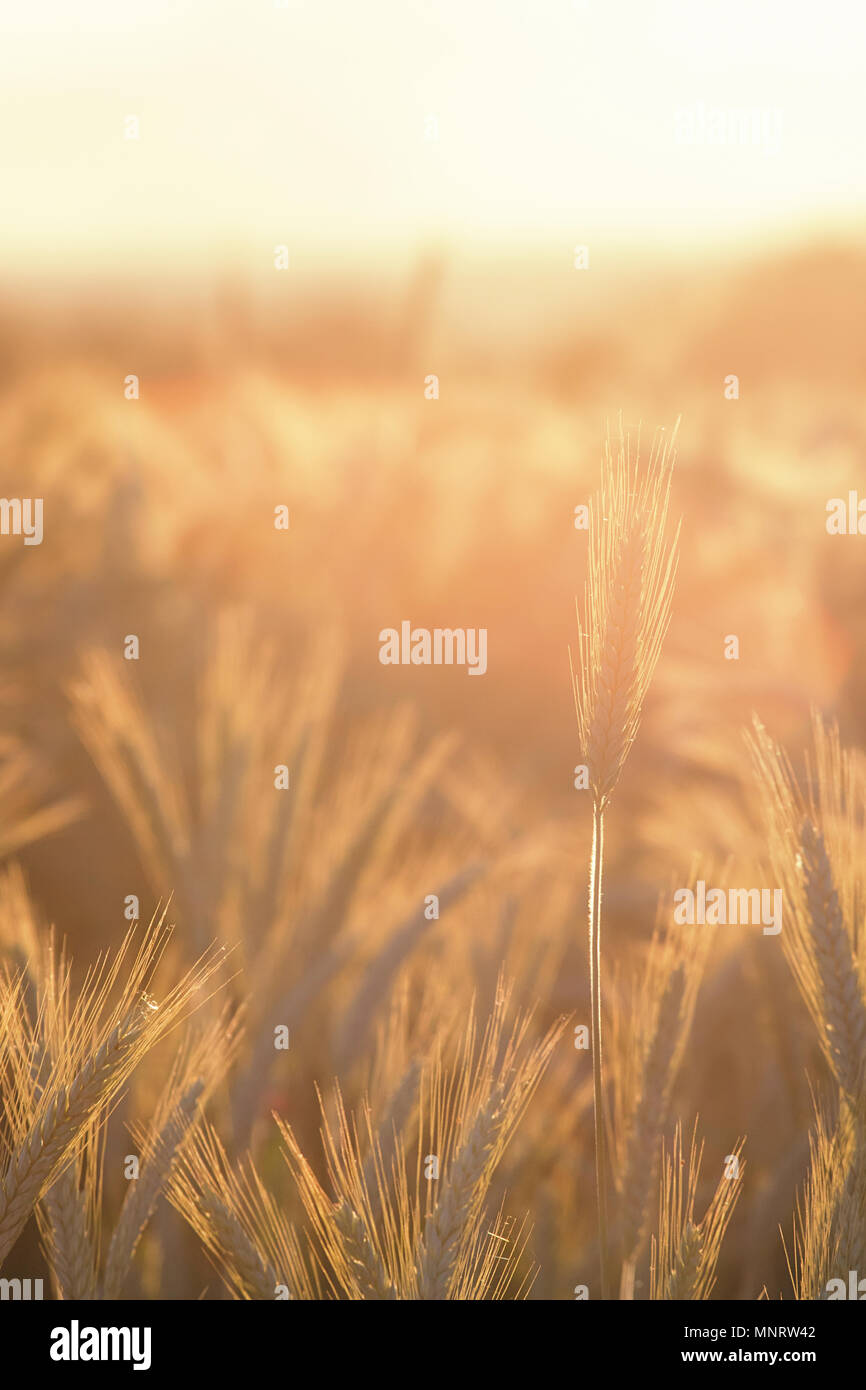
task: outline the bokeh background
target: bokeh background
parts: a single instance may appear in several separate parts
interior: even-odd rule
[[[863,538],[826,535],[826,500],[866,486],[865,13],[841,3],[555,0],[197,3],[33,2],[3,16],[0,143],[0,459],[5,497],[44,497],[44,544],[0,537],[0,749],[4,758],[0,848],[22,867],[40,922],[56,924],[81,959],[120,936],[125,895],[139,894],[144,917],[168,897],[188,951],[216,934],[242,943],[253,999],[243,1124],[275,1105],[315,1145],[315,1088],[339,1072],[351,1097],[369,1085],[368,1064],[344,1035],[350,1003],[412,903],[470,865],[482,868],[433,930],[413,936],[387,973],[367,1042],[404,999],[418,1047],[447,1015],[490,1003],[501,967],[543,1024],[562,1012],[587,1017],[584,894],[589,811],[571,783],[578,750],[568,663],[587,545],[572,516],[596,487],[604,433],[619,421],[646,440],[681,417],[673,510],[684,522],[674,619],[609,831],[607,949],[626,971],[642,959],[660,898],[694,861],[737,864],[736,883],[757,883],[761,845],[741,733],[755,711],[796,757],[806,740],[810,704],[839,718],[847,742],[864,736]],[[717,935],[675,1095],[674,1114],[701,1115],[710,1175],[744,1133],[751,1174],[722,1255],[720,1295],[791,1294],[781,1239],[807,1166],[812,1082],[822,1079],[821,1055],[775,938],[735,927]],[[593,1267],[589,1061],[566,1040],[509,1158],[501,1192],[532,1220],[537,1296],[565,1299]],[[488,628],[488,673],[380,666],[378,632],[401,623]],[[269,831],[254,789],[312,745],[305,817],[278,892],[261,892]],[[254,1080],[256,1030],[338,941],[347,948],[302,1020],[290,1063]],[[383,796],[403,807],[391,831],[370,830],[351,891],[309,916]],[[683,113],[723,112],[725,139],[682,142]],[[169,852],[153,848],[158,803],[175,830]],[[207,738],[223,726],[242,773]],[[139,662],[122,660],[127,633],[141,641]],[[291,508],[288,533],[272,524],[279,503]],[[722,656],[730,633],[740,637],[739,661]],[[140,377],[140,399],[124,398],[127,375]]]

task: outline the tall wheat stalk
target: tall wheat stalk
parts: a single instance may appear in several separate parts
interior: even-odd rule
[[[592,844],[589,869],[589,946],[596,1180],[601,1296],[608,1298],[608,1249],[606,1123],[602,1034],[601,929],[605,813],[638,729],[643,703],[669,622],[677,556],[677,537],[668,543],[666,535],[675,430],[669,441],[659,432],[645,467],[639,465],[639,441],[634,453],[621,425],[617,437],[606,439],[600,490],[590,504],[589,556],[583,608],[578,607],[578,660],[570,662],[581,750],[588,769],[593,806]]]

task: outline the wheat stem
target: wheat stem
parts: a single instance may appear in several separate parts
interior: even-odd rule
[[[602,1046],[601,982],[600,974],[601,958],[600,950],[604,828],[604,812],[597,803],[593,813],[593,836],[590,867],[589,904],[589,946],[594,1118],[596,1191],[601,1298],[608,1299],[608,1251],[606,1130]]]

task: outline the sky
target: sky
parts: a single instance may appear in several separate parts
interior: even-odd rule
[[[8,270],[69,274],[134,265],[271,264],[275,244],[288,245],[291,266],[403,256],[437,240],[481,254],[524,244],[545,244],[553,255],[607,236],[674,248],[737,243],[838,226],[860,232],[866,219],[866,8],[841,0],[525,0],[231,0],[0,0],[0,263]],[[139,139],[123,138],[129,115],[139,121]]]

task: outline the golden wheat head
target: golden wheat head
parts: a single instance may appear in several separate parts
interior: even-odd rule
[[[669,622],[677,556],[677,537],[667,540],[666,531],[676,428],[668,441],[660,432],[644,464],[620,426],[617,438],[606,440],[600,490],[591,502],[588,571],[582,610],[578,608],[579,643],[576,666],[572,657],[572,678],[580,742],[596,807],[603,809],[611,797],[639,726],[643,703]]]

